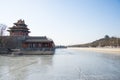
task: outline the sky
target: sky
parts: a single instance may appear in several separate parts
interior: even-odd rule
[[[102,38],[106,35],[118,37],[120,37],[120,0],[0,0],[0,24],[4,24],[7,25],[7,28],[12,27],[15,22],[20,19],[24,19],[26,24],[27,24],[31,32],[29,35],[32,36],[46,36],[49,38],[53,39],[56,45],[67,45],[78,44],[82,44],[94,41],[100,38]],[[5,33],[6,35],[10,35],[6,32]]]

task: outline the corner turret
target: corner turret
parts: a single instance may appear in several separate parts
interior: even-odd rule
[[[26,23],[25,25],[25,21],[20,19],[20,21],[19,19],[16,23],[15,22],[13,26],[8,29],[10,30],[6,30],[10,32],[10,36],[28,36],[30,32],[29,29],[28,30]]]

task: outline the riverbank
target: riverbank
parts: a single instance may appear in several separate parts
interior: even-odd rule
[[[99,52],[106,53],[113,53],[120,54],[120,48],[93,48],[89,47],[91,48],[70,48],[70,49],[78,50],[91,51]],[[69,48],[68,48],[68,49],[69,49]]]

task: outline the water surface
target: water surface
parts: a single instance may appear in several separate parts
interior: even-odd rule
[[[57,49],[55,53],[55,55],[32,55],[14,56],[0,56],[0,80],[120,80],[120,55],[118,54],[108,54],[95,52],[89,51],[80,51],[69,49]]]

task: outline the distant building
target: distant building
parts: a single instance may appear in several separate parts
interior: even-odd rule
[[[40,37],[34,36],[29,36],[30,31],[29,30],[27,27],[27,24],[26,26],[25,21],[20,19],[21,20],[19,20],[15,23],[14,24],[12,27],[10,27],[8,31],[9,31],[10,35],[11,36],[4,36],[4,39],[6,40],[3,40],[5,47],[11,48],[11,49],[15,48],[20,49],[23,54],[52,54],[54,53],[55,45],[52,39],[50,39],[45,36],[38,36]]]

